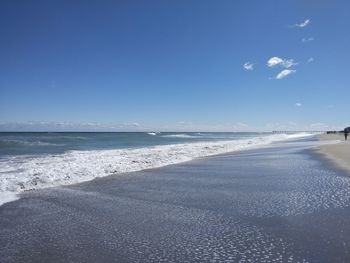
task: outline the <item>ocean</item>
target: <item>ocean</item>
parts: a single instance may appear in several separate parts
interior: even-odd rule
[[[283,134],[261,133],[233,133],[181,132],[57,132],[1,132],[0,137],[0,204],[15,199],[18,193],[25,191],[55,186],[66,185],[82,182],[105,176],[159,167],[192,160],[198,158],[233,151],[266,145],[274,142],[302,136],[306,136],[310,134]]]

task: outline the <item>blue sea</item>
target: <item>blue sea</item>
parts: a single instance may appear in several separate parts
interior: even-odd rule
[[[250,138],[267,135],[270,133],[204,133],[194,132],[186,133],[180,132],[176,133],[166,132],[161,133],[151,132],[56,132],[2,132],[0,135],[0,156],[19,155],[46,154],[55,154],[62,153],[73,150],[81,150],[85,151],[94,150],[117,149],[137,148],[161,145],[166,145],[186,143],[197,142],[210,142],[224,140],[233,140]]]
[[[0,136],[0,204],[14,199],[17,194],[27,190],[72,184],[90,180],[100,177],[119,174],[184,162],[203,157],[233,151],[237,151],[269,144],[276,141],[287,140],[296,136],[307,136],[307,134],[241,133],[177,132],[56,132],[2,132]]]

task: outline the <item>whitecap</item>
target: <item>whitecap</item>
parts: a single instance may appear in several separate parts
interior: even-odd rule
[[[0,160],[0,193],[9,196],[28,190],[38,189],[47,187],[72,184],[90,180],[98,177],[159,167],[189,161],[201,157],[219,154],[227,152],[242,150],[268,144],[275,141],[279,141],[289,139],[287,135],[283,134],[272,135],[238,140],[231,140],[211,142],[197,142],[167,145],[162,145],[133,149],[98,150],[82,151],[70,151],[62,154],[39,156],[14,156],[10,158]]]
[[[169,134],[165,135],[162,135],[162,137],[167,138],[199,138],[202,136],[198,136],[187,134]]]

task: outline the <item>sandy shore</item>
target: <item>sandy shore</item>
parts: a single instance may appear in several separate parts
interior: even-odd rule
[[[334,140],[335,142],[334,144],[324,145],[320,146],[317,151],[329,159],[335,164],[349,171],[350,173],[350,138],[348,138],[348,142],[344,140],[344,135],[340,134],[323,134],[319,136],[320,141],[321,140]]]

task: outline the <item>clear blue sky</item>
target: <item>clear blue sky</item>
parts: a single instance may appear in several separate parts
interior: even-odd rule
[[[2,0],[0,6],[0,129],[53,128],[88,129],[143,130],[254,130],[289,129],[327,129],[349,125],[350,77],[349,71],[350,51],[350,1],[331,0],[327,1],[213,1],[198,0],[170,1],[26,1]]]

